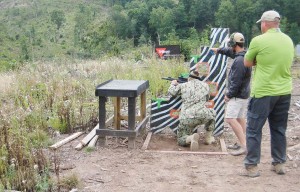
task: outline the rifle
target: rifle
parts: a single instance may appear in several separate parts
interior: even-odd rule
[[[162,77],[162,79],[170,81],[177,80],[178,83],[184,83],[188,81],[188,79],[183,77],[178,77],[178,79],[171,77]]]

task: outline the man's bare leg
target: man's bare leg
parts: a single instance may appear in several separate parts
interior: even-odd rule
[[[246,152],[246,137],[245,135],[243,126],[245,126],[245,122],[242,120],[238,121],[238,119],[232,118],[227,118],[226,121],[232,128],[234,132],[238,139],[241,146],[241,147],[238,151],[232,152],[230,154],[235,156],[245,154]],[[241,121],[241,125],[240,123]]]
[[[244,118],[237,118],[237,120],[242,127],[243,129],[244,134],[246,135],[246,119]]]
[[[240,144],[242,145],[240,146],[246,147],[246,141],[244,129],[243,125],[244,126],[245,126],[245,122],[241,121],[242,123],[241,125],[239,121],[237,120],[239,119],[231,118],[227,118],[226,121],[231,127],[238,139]]]

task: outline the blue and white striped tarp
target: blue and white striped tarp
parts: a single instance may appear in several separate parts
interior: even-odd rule
[[[218,44],[221,47],[225,47],[227,40],[229,37],[229,28],[212,28],[210,37],[211,43],[209,47],[208,46],[202,47],[201,56],[195,61],[196,57],[193,57],[190,62],[190,70],[195,69],[196,63],[203,64],[208,64],[209,68],[208,73],[205,77],[203,81],[215,83],[218,85],[218,94],[210,98],[214,101],[214,109],[217,115],[215,128],[213,134],[217,136],[223,133],[224,125],[224,118],[225,108],[224,96],[225,84],[227,65],[227,58],[225,55],[217,54],[213,54],[210,48]],[[180,96],[172,97],[168,100],[153,100],[151,104],[151,111],[150,124],[151,130],[155,133],[161,132],[164,128],[169,127],[175,132],[178,124],[179,124],[178,115],[178,111],[180,111],[182,101]]]

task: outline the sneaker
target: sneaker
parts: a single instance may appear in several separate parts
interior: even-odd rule
[[[243,147],[240,146],[240,148],[238,150],[230,152],[231,155],[236,156],[243,155],[247,153],[247,150]]]
[[[287,172],[285,171],[284,164],[283,163],[279,163],[275,165],[273,165],[271,166],[271,170],[275,172],[280,175],[283,175]]]
[[[230,149],[237,150],[241,148],[241,146],[237,143],[232,144],[234,145],[230,145],[226,148]]]
[[[239,175],[242,176],[250,177],[252,178],[261,176],[260,175],[260,173],[258,169],[257,165],[250,165],[244,168],[244,169],[240,171]]]

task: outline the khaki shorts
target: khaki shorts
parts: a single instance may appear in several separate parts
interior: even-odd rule
[[[226,113],[225,118],[245,118],[246,116],[247,107],[248,103],[248,99],[232,98],[228,101],[226,109]]]

